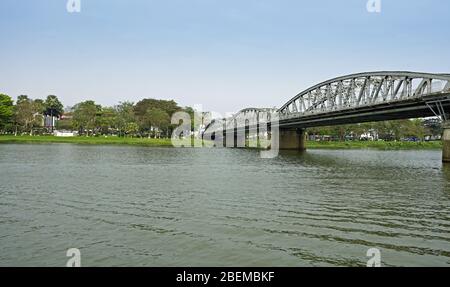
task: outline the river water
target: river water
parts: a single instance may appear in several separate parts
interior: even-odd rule
[[[32,145],[0,144],[0,266],[65,266],[67,248],[78,248],[81,252],[81,266],[365,266],[368,259],[366,253],[369,248],[379,248],[383,266],[450,266],[450,167],[442,165],[440,151],[313,150],[303,154],[287,152],[274,159],[261,159],[258,151],[237,149],[184,149],[123,146],[88,146],[64,144]]]

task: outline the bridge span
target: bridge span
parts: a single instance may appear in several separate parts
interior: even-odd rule
[[[239,135],[255,131],[259,135],[261,123],[267,124],[269,132],[272,125],[277,125],[279,132],[279,149],[292,149],[301,150],[306,148],[305,129],[312,127],[402,119],[436,116],[441,118],[444,123],[443,148],[443,162],[450,162],[450,74],[439,74],[392,71],[360,73],[336,78],[320,83],[301,92],[287,102],[278,109],[268,109],[248,108],[242,110],[230,118],[212,121],[205,129],[204,136],[222,136],[224,139],[231,134],[235,140],[232,146],[236,147]],[[272,120],[276,117],[277,121]]]

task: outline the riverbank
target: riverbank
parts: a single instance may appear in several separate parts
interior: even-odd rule
[[[70,137],[40,136],[20,136],[4,135],[0,137],[0,143],[27,143],[34,144],[57,143],[86,144],[84,145],[138,145],[143,146],[166,147],[172,147],[171,139],[156,139],[142,138],[138,138],[110,137],[88,137],[84,136]]]
[[[25,143],[34,144],[57,143],[83,144],[88,145],[133,145],[159,147],[173,147],[172,143],[170,139],[129,138],[109,137],[87,137],[83,136],[77,137],[34,136],[20,136],[4,135],[0,137],[0,143]],[[442,142],[438,141],[430,142],[395,142],[373,141],[365,141],[329,142],[319,142],[307,141],[307,149],[368,149],[391,150],[410,150],[433,149],[442,149]]]
[[[357,141],[335,142],[332,141],[328,142],[319,142],[307,141],[307,148],[312,149],[367,149],[390,150],[407,150],[438,149],[442,149],[442,141],[422,142],[403,142],[399,141],[395,142],[375,141]]]

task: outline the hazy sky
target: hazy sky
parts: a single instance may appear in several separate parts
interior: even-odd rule
[[[221,112],[234,112],[246,107],[278,107],[298,93],[312,85],[336,76],[358,72],[380,70],[405,70],[450,73],[450,0],[383,0],[381,13],[368,13],[366,9],[367,0],[312,0],[308,1],[246,0],[81,0],[81,13],[67,13],[65,0],[0,0],[0,93],[6,93],[15,98],[22,93],[34,98],[43,98],[49,94],[56,94],[66,106],[91,98],[103,105],[112,105],[124,100],[137,101],[146,97],[173,99],[183,105],[202,104],[205,110]]]

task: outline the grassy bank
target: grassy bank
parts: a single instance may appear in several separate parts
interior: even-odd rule
[[[70,137],[38,136],[20,136],[4,135],[0,137],[0,143],[31,143],[35,144],[44,143],[68,143],[75,144],[98,145],[135,145],[142,146],[165,147],[172,147],[172,143],[170,139],[129,138],[109,137],[86,137],[82,136],[78,137]],[[310,141],[306,144],[308,149],[364,149],[395,150],[407,150],[430,149],[442,149],[442,142],[438,141],[434,142],[398,142],[368,141],[354,142],[350,141],[346,142],[316,142]]]
[[[431,149],[442,149],[442,141],[426,142],[395,142],[373,141],[358,141],[336,142],[315,142],[309,141],[307,144],[307,148],[316,149],[368,149],[391,150],[408,150]]]
[[[101,137],[87,137],[83,136],[75,137],[66,137],[44,136],[16,136],[4,135],[0,137],[0,143],[31,143],[35,144],[44,143],[68,143],[75,144],[98,145],[131,145],[152,146],[156,146],[160,147],[164,146],[168,147],[172,147],[171,139],[159,139],[137,138]]]

